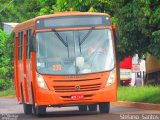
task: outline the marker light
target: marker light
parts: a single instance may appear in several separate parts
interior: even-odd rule
[[[115,69],[111,71],[108,79],[106,83],[105,87],[107,87],[111,85],[115,82],[116,74],[116,69]]]
[[[48,88],[42,76],[38,74],[37,75],[37,79],[39,87],[43,88],[44,89],[48,89]]]

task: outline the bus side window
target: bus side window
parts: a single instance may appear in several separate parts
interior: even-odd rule
[[[26,40],[26,50],[27,54],[26,52],[26,58],[29,59],[30,59],[31,55],[31,50],[29,48],[29,44],[32,44],[30,43],[29,42],[30,37],[32,34],[32,29],[29,29],[25,32],[27,33]]]
[[[18,60],[22,60],[22,56],[23,52],[22,53],[23,49],[23,32],[19,32],[18,35]]]
[[[20,60],[20,43],[21,45],[20,36],[20,31],[18,34],[18,60]]]

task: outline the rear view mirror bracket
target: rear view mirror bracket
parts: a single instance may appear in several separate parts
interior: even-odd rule
[[[119,53],[117,45],[120,39],[118,30],[116,26],[112,26],[113,28],[113,32],[115,41],[116,53],[117,53],[116,56],[117,54],[117,59],[121,58],[120,57],[120,51]]]
[[[117,27],[113,26],[114,37],[115,39],[116,45],[119,41],[119,33]]]

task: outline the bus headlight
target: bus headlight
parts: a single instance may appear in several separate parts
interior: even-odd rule
[[[111,85],[115,82],[116,76],[116,69],[115,69],[111,71],[108,79],[106,83],[105,87],[107,87]]]
[[[40,87],[44,89],[48,89],[48,88],[42,76],[38,74],[37,75],[37,80],[39,87]]]

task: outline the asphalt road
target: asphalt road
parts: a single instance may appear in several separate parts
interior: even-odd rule
[[[23,113],[23,109],[22,105],[18,104],[16,98],[0,98],[0,120],[41,120],[136,120],[160,120],[160,111],[152,110],[147,110],[132,108],[123,107],[119,107],[111,105],[111,109],[109,114],[104,114],[97,112],[80,112],[78,111],[78,107],[71,107],[53,108],[47,108],[47,114],[45,117],[39,118],[33,115],[24,115]],[[149,119],[147,118],[150,117]]]

